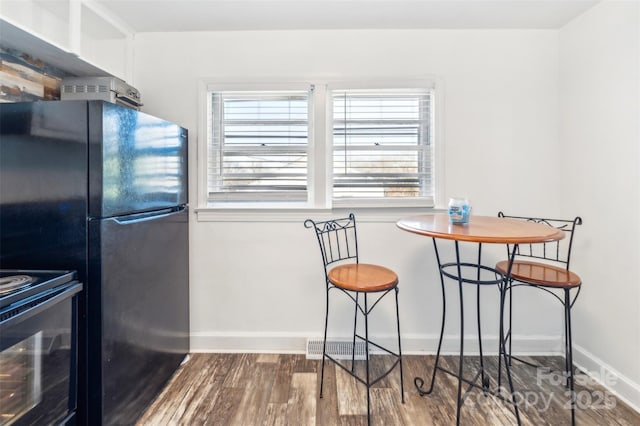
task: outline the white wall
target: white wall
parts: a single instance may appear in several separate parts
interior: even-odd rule
[[[499,209],[514,213],[559,214],[562,195],[557,189],[559,158],[556,154],[558,139],[558,31],[515,30],[477,31],[445,30],[405,31],[298,31],[137,34],[135,45],[135,84],[142,92],[146,111],[176,121],[190,129],[191,206],[196,207],[198,116],[198,83],[201,78],[261,79],[288,76],[297,80],[314,77],[369,78],[437,76],[443,84],[444,108],[443,132],[445,148],[445,198],[462,193],[470,198],[477,214],[495,215]],[[193,350],[304,350],[304,337],[321,335],[324,300],[321,263],[313,235],[301,225],[306,212],[282,216],[278,222],[264,222],[260,213],[246,222],[198,221],[194,213],[191,224],[191,325]],[[435,351],[441,308],[440,291],[431,241],[396,229],[395,221],[407,212],[400,211],[368,213],[361,210],[356,212],[364,222],[360,232],[364,260],[383,263],[397,270],[401,280],[400,304],[405,349]],[[534,295],[518,304],[519,331],[531,341],[530,347],[545,351],[560,349],[561,313],[549,300]],[[497,328],[497,300],[490,290],[483,299],[486,332],[495,336]],[[454,337],[458,331],[456,303],[450,305],[447,335]],[[351,320],[340,311],[345,323],[334,327],[346,335]],[[468,319],[475,315],[472,297],[468,299]],[[504,255],[501,248],[487,259],[489,263]],[[382,324],[377,334],[386,335],[394,329]],[[393,313],[389,305],[382,315],[389,319]],[[469,336],[473,336],[475,324],[468,322]],[[493,351],[497,344],[486,344]]]
[[[615,386],[620,393],[640,407],[640,265],[638,256],[640,252],[640,229],[638,219],[640,204],[640,35],[639,28],[640,8],[637,2],[610,1],[601,3],[573,21],[560,31],[560,140],[563,159],[559,190],[563,191],[562,210],[566,215],[581,214],[585,224],[578,230],[573,267],[583,277],[583,291],[576,303],[574,311],[574,326],[577,362],[593,370],[603,366],[616,377]]]
[[[499,210],[561,217],[580,214],[586,223],[578,230],[573,266],[586,284],[574,311],[574,338],[577,362],[593,371],[603,367],[617,376],[616,392],[640,407],[640,281],[637,258],[640,236],[637,221],[611,222],[624,213],[610,210],[621,201],[627,202],[627,211],[636,212],[639,206],[638,81],[638,5],[631,2],[603,2],[559,31],[547,30],[299,31],[138,34],[135,47],[135,85],[142,90],[147,111],[173,120],[191,129],[191,205],[196,208],[199,80],[210,78],[259,81],[276,78],[380,78],[434,76],[442,83],[439,94],[444,95],[442,141],[445,148],[445,197],[462,194],[471,198],[475,213],[492,215]],[[302,227],[302,219],[314,213],[297,212],[292,214],[243,216],[235,221],[200,221],[191,214],[191,325],[193,350],[245,350],[302,351],[306,336],[317,337],[321,333],[324,298],[319,256],[312,235]],[[440,294],[431,241],[396,229],[395,220],[407,212],[360,211],[363,258],[395,268],[401,277],[401,319],[405,351],[435,351],[441,309]],[[549,298],[533,293],[516,300],[517,348],[526,351],[560,351],[561,307]],[[494,293],[483,296],[484,327],[488,334],[495,334],[497,303]],[[458,328],[456,303],[448,304],[447,348],[454,350]],[[334,331],[346,334],[351,315],[339,308]],[[383,337],[393,330],[383,322],[394,314],[387,305],[375,329]],[[488,263],[502,255],[496,247],[487,254]],[[467,318],[475,314],[470,296],[465,309]],[[472,321],[467,327],[471,341],[474,329]]]

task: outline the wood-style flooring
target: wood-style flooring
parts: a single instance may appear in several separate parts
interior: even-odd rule
[[[323,398],[319,398],[320,361],[306,359],[305,355],[261,354],[192,354],[189,361],[178,370],[162,392],[138,421],[138,425],[366,425],[366,388],[330,362],[326,363]],[[405,404],[401,404],[399,368],[375,385],[371,393],[372,425],[455,425],[457,379],[441,372],[437,375],[435,391],[430,395],[421,398],[414,385],[414,377],[421,376],[429,383],[435,356],[403,356]],[[521,397],[520,414],[523,425],[570,425],[567,391],[558,377],[514,361],[512,369],[515,388]],[[640,425],[640,415],[602,387],[582,376],[576,386],[578,405],[576,425]],[[472,390],[461,410],[461,425],[505,425],[516,424],[511,406],[492,396],[484,396],[481,390]],[[558,357],[537,357],[529,360],[549,367],[551,371],[562,371],[563,359]],[[486,357],[485,367],[492,378],[491,387],[496,387],[497,366],[495,357]],[[479,364],[479,357],[467,357],[464,368],[471,377]],[[445,368],[457,372],[457,357],[442,357]],[[389,357],[372,356],[372,369],[379,371]]]

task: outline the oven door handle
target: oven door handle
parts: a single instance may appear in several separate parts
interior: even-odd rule
[[[28,308],[18,313],[18,314],[0,322],[0,331],[6,328],[30,318],[40,313],[65,299],[73,296],[81,291],[83,287],[82,283],[77,282],[50,298],[37,304],[38,298],[33,299],[37,303],[32,307]],[[14,309],[21,309],[20,305]]]

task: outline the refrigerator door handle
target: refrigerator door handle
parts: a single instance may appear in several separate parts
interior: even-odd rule
[[[124,225],[139,223],[144,221],[153,220],[160,218],[169,216],[181,213],[188,208],[184,205],[179,206],[150,212],[143,213],[120,217],[115,217],[111,219],[119,224]]]

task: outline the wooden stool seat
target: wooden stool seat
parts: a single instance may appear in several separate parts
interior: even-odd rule
[[[330,270],[328,276],[329,281],[336,286],[350,291],[367,292],[385,291],[394,287],[398,284],[398,277],[395,272],[387,268],[378,265],[361,263],[359,264],[346,264],[335,267]]]
[[[563,267],[537,262],[514,260],[510,277],[515,280],[540,286],[563,288],[573,288],[581,285],[581,280],[579,276]],[[507,274],[508,261],[504,260],[497,263],[496,268],[500,273]]]

